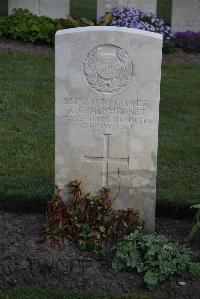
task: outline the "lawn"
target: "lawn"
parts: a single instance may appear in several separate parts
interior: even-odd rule
[[[151,299],[149,296],[145,295],[126,295],[122,296],[116,295],[107,295],[83,293],[84,292],[74,293],[69,293],[67,294],[63,291],[54,290],[42,289],[26,289],[24,290],[19,290],[9,291],[2,293],[0,293],[0,299],[95,299],[146,299]]]
[[[22,201],[25,200],[27,205],[32,203],[28,200],[35,201],[36,205],[42,200],[48,199],[51,195],[53,190],[54,156],[54,84],[53,76],[54,70],[52,57],[45,55],[7,55],[2,54],[0,57],[0,86],[2,86],[0,93],[0,144],[3,145],[0,149],[0,196],[1,200],[15,200],[16,204],[18,200]]]
[[[158,169],[157,192],[158,204],[166,206],[186,206],[199,201],[200,197],[200,188],[199,184],[200,178],[200,132],[199,128],[200,116],[200,87],[199,83],[200,79],[200,64],[165,64],[162,68],[161,101],[160,112],[159,146],[158,157]]]
[[[27,209],[28,207],[42,209],[53,194],[54,180],[54,65],[53,56],[49,55],[17,54],[0,54],[0,83],[3,87],[0,91],[0,196],[0,206],[20,206]],[[200,149],[199,110],[200,86],[200,64],[164,64],[162,70],[159,142],[157,192],[158,206],[187,207],[199,201],[200,195],[199,181],[200,177],[200,159],[199,155]]]

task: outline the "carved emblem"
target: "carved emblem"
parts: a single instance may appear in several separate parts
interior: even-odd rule
[[[112,93],[116,92],[120,90],[129,83],[132,77],[133,73],[133,64],[131,59],[125,50],[119,47],[111,45],[103,45],[95,48],[90,51],[87,56],[84,62],[84,72],[87,81],[90,86],[94,89],[100,92],[108,93]]]

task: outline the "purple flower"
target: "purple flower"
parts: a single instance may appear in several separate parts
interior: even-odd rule
[[[163,35],[164,43],[165,44],[170,42],[174,37],[170,27],[166,25],[164,21],[161,19],[157,18],[154,14],[150,13],[143,12],[133,7],[128,7],[123,8],[114,8],[112,11],[113,18],[109,26],[113,26],[124,27],[133,28],[154,32],[159,33]]]
[[[194,32],[188,31],[186,32],[178,32],[175,34],[177,47],[181,48],[185,51],[190,52],[195,52],[200,53],[200,32]]]

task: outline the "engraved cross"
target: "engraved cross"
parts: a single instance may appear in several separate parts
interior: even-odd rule
[[[110,134],[105,134],[103,135],[104,139],[104,152],[103,157],[94,157],[84,156],[84,160],[87,162],[103,162],[103,185],[104,187],[108,187],[109,183],[108,178],[109,180],[109,164],[112,163],[124,163],[129,164],[129,157],[121,158],[110,157]],[[119,168],[118,171],[119,173]]]

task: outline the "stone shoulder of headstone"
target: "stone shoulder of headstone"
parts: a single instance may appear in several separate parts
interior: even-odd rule
[[[56,107],[55,118],[56,128],[55,169],[56,185],[63,189],[63,195],[67,201],[69,197],[67,185],[70,181],[77,180],[81,181],[83,192],[96,193],[102,186],[111,188],[114,197],[118,194],[113,207],[120,210],[131,208],[138,209],[141,217],[145,222],[146,231],[153,232],[155,227],[156,182],[159,110],[162,49],[162,38],[160,34],[129,28],[92,26],[62,30],[56,33],[55,55],[56,69]]]

